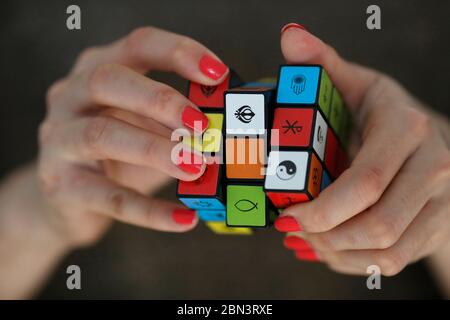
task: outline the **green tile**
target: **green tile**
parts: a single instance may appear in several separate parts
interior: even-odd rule
[[[325,70],[326,69],[322,69],[319,94],[319,106],[322,111],[327,119],[329,119],[330,115],[330,108],[332,96],[333,86],[330,79]]]
[[[337,134],[339,134],[339,129],[342,121],[343,113],[343,107],[344,109],[343,101],[340,95],[336,89],[333,90],[331,104],[330,123],[332,127]]]
[[[227,224],[230,226],[247,226],[262,227],[267,225],[266,216],[266,197],[262,186],[231,185],[227,185]]]

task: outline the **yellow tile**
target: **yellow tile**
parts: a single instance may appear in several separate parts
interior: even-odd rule
[[[222,134],[223,114],[213,113],[205,113],[209,121],[208,129],[204,132],[203,137],[193,137],[183,138],[183,143],[199,151],[208,152],[219,152],[220,150]]]
[[[254,232],[249,228],[243,227],[227,227],[225,222],[206,222],[206,224],[210,230],[211,229],[214,233],[220,234],[235,235],[250,235]]]

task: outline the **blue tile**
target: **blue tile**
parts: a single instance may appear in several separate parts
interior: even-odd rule
[[[331,181],[329,176],[324,169],[323,172],[321,186],[320,191],[324,190],[327,187],[331,184]]]
[[[200,210],[202,211],[198,211],[199,218],[204,221],[225,221],[226,216],[226,212],[225,211],[217,210]]]
[[[225,207],[218,199],[214,198],[179,198],[179,200],[183,203],[189,208],[195,210],[225,210]]]
[[[317,93],[319,86],[320,67],[316,66],[281,66],[277,94],[277,103],[292,104],[314,104],[316,101]]]

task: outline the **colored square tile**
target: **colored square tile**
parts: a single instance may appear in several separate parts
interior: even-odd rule
[[[315,198],[319,195],[320,191],[322,172],[323,168],[321,163],[314,153],[311,156],[310,168],[309,173],[308,190],[311,195]]]
[[[249,93],[242,92],[240,93],[226,93],[225,97],[226,111],[225,109],[226,116],[226,133],[232,135],[254,135],[258,134],[260,135],[265,134],[267,128],[266,109],[266,96],[262,93],[249,92]]]
[[[200,219],[204,221],[225,221],[226,215],[226,211],[212,210],[202,210],[197,212]]]
[[[321,186],[320,190],[321,192],[331,184],[331,180],[329,176],[326,172],[327,171],[323,170],[322,177]]]
[[[269,155],[267,172],[266,173],[264,186],[266,190],[286,190],[301,191],[306,188],[306,177],[308,165],[309,153],[305,151],[271,151]]]
[[[305,193],[299,193],[277,192],[266,192],[267,195],[272,202],[276,208],[285,208],[297,203],[299,203],[309,201],[309,196]]]
[[[225,207],[223,203],[216,198],[211,197],[211,198],[202,197],[194,198],[186,198],[180,197],[179,200],[185,205],[189,208],[195,210],[225,210]]]
[[[221,149],[222,138],[223,114],[217,113],[205,113],[209,121],[209,125],[207,130],[202,135],[193,133],[195,134],[192,136],[183,138],[183,144],[190,146],[199,151],[208,152],[219,152]]]
[[[271,145],[278,146],[295,146],[304,147],[309,146],[311,137],[314,109],[310,108],[275,108],[271,139]],[[274,130],[278,130],[278,136]]]
[[[279,76],[277,89],[277,103],[282,104],[315,104],[317,99],[317,94],[319,82],[319,79],[321,68],[317,66],[303,66],[288,65],[284,66],[281,66]]]
[[[210,221],[212,222],[206,222],[206,224],[210,230],[217,234],[226,235],[250,235],[254,232],[249,228],[243,227],[235,228],[237,227],[228,227],[225,222],[214,222]]]
[[[224,100],[223,96],[225,91],[228,90],[230,81],[230,75],[228,75],[220,85],[214,86],[207,86],[192,82],[189,83],[188,99],[198,106],[202,107],[219,108],[224,108]]]
[[[267,225],[266,202],[266,197],[262,186],[234,185],[227,185],[227,226],[240,226],[263,227]]]
[[[320,160],[324,161],[323,160],[325,152],[325,149],[327,138],[328,125],[327,124],[322,116],[320,112],[316,111],[316,120],[314,126],[314,132],[313,147],[319,156]]]
[[[208,164],[203,175],[196,180],[192,181],[186,181],[178,180],[178,195],[182,196],[183,195],[213,196],[218,194],[219,180],[220,172],[219,164],[216,163],[212,164]]]
[[[327,119],[329,118],[330,114],[330,108],[332,96],[333,86],[329,77],[325,70],[322,68],[320,83],[319,96],[319,106],[322,111]]]
[[[266,147],[264,139],[258,138],[226,138],[226,176],[230,179],[264,179],[264,166],[266,158]]]
[[[335,135],[330,128],[328,128],[326,145],[325,156],[325,166],[333,178],[336,178],[337,174],[337,170],[338,152],[339,144]]]
[[[337,134],[339,131],[339,129],[342,121],[344,104],[342,98],[339,93],[335,88],[333,91],[331,104],[330,117],[330,122],[331,126],[335,131]]]

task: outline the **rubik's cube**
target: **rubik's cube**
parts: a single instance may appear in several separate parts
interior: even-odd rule
[[[334,87],[324,69],[317,65],[284,65],[280,67],[277,83],[266,81],[242,84],[234,71],[218,87],[207,87],[193,83],[189,84],[188,97],[203,110],[210,121],[210,126],[200,139],[191,138],[185,139],[184,143],[202,152],[210,161],[204,175],[196,181],[189,182],[179,181],[177,195],[185,205],[197,211],[200,217],[215,233],[238,234],[251,234],[251,228],[266,227],[272,223],[278,211],[292,204],[312,200],[337,177],[349,165],[345,149],[350,131],[351,119],[339,93]]]

